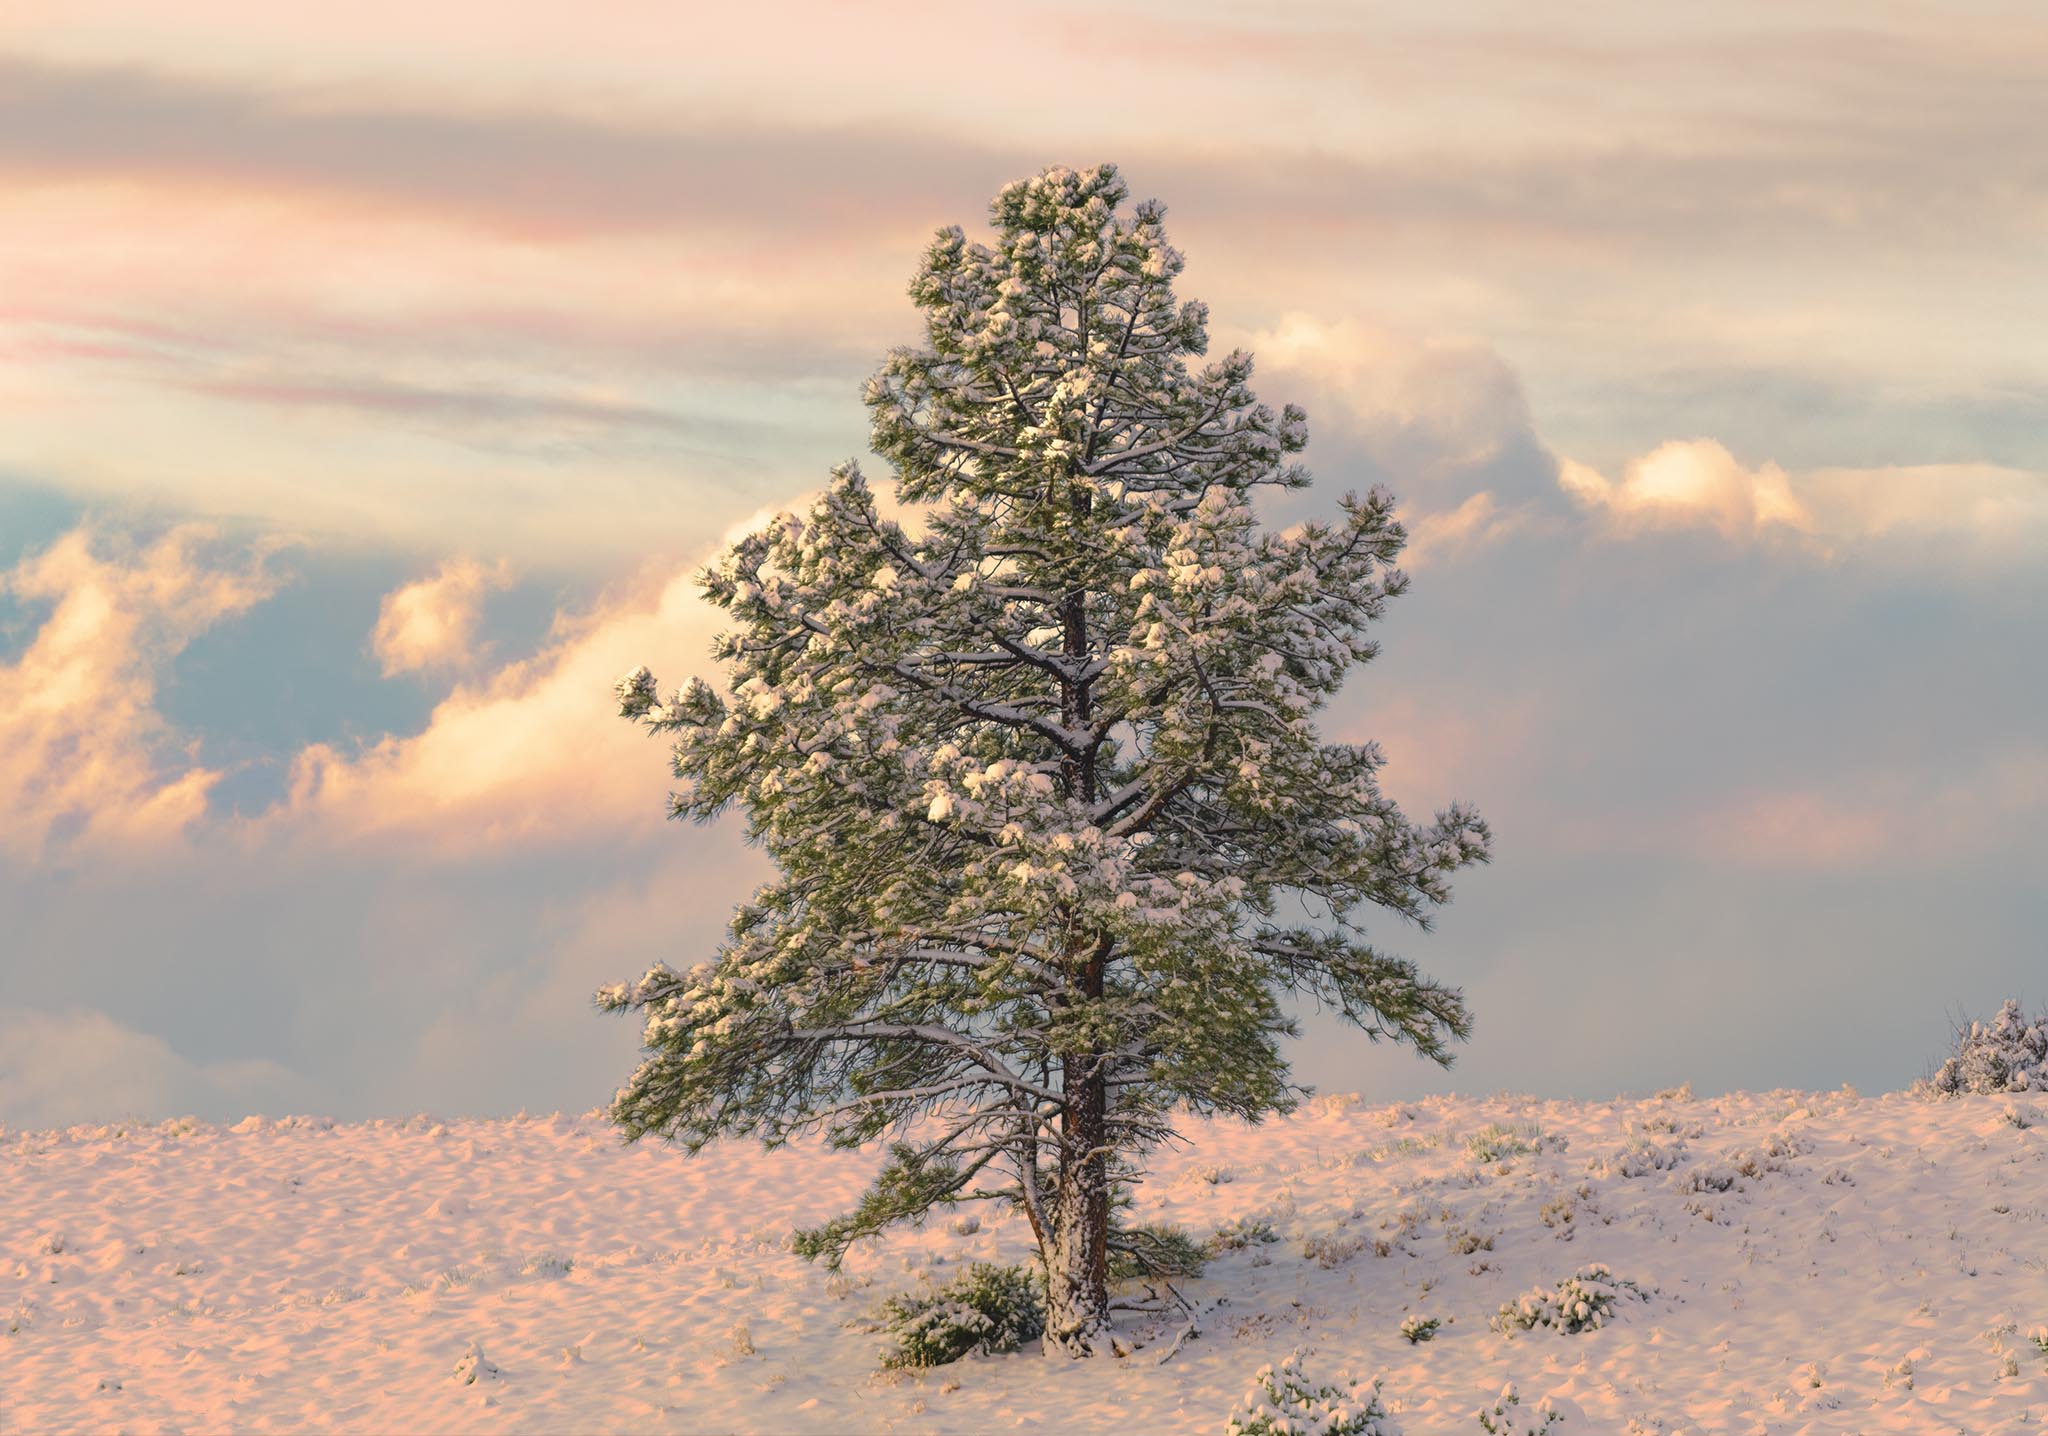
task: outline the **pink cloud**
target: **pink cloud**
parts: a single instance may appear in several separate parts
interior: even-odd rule
[[[1704,526],[1740,542],[1785,536],[1826,557],[1899,535],[1922,547],[1931,539],[1958,541],[1974,552],[2048,547],[2048,475],[1985,464],[1967,464],[1820,469],[1790,473],[1771,461],[1748,467],[1713,439],[1673,440],[1628,463],[1618,481],[1567,458],[1560,465],[1558,486],[1618,535]]]
[[[1624,531],[1701,525],[1713,527],[1731,537],[1752,537],[1777,526],[1804,533],[1813,529],[1813,518],[1794,494],[1785,470],[1768,462],[1752,470],[1741,465],[1722,444],[1705,440],[1670,441],[1629,464],[1618,483],[1583,465],[1566,459],[1560,468],[1559,485],[1583,506],[1604,512]]]
[[[1885,861],[1952,862],[2002,850],[2016,841],[2037,843],[2048,836],[2048,746],[2019,746],[1989,756],[1974,772],[1941,785],[1927,785],[1891,770],[1865,775],[1845,788],[1756,789],[1733,796],[1688,820],[1676,819],[1666,830],[1679,846],[1708,859],[1741,865],[1806,870],[1843,870]]]
[[[320,847],[398,839],[450,857],[513,846],[547,846],[644,837],[663,819],[662,749],[617,716],[611,690],[619,675],[645,662],[678,679],[705,661],[720,615],[701,600],[693,574],[687,570],[654,589],[631,587],[587,614],[558,619],[556,641],[542,652],[455,688],[416,735],[387,736],[360,752],[316,743],[295,756],[288,800],[256,819],[246,837]]]
[[[130,1117],[153,1121],[184,1113],[271,1110],[314,1107],[320,1099],[311,1083],[277,1062],[261,1059],[194,1060],[179,1053],[160,1037],[133,1029],[100,1012],[76,1007],[53,1011],[0,1005],[0,1108],[14,1124],[34,1129]]]
[[[507,587],[511,580],[510,566],[503,562],[487,567],[472,560],[451,560],[427,578],[403,586],[384,597],[370,643],[385,676],[428,669],[465,667],[480,656],[475,647],[475,632],[488,591]]]
[[[187,524],[138,549],[77,528],[0,578],[0,587],[30,605],[50,606],[20,657],[0,670],[0,805],[9,819],[0,829],[0,852],[35,861],[56,849],[149,852],[179,839],[205,812],[207,793],[222,774],[198,762],[153,706],[157,683],[171,661],[199,634],[270,596],[279,581],[266,567],[267,546],[237,564],[223,566],[207,556],[211,530]]]

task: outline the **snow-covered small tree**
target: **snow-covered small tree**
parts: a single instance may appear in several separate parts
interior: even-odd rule
[[[2007,999],[1991,1023],[1974,1022],[1958,1027],[1953,1052],[1920,1087],[1928,1095],[1942,1098],[1976,1093],[2013,1093],[2048,1091],[2048,1013],[2029,1019],[2016,999]]]
[[[737,804],[781,875],[741,906],[713,959],[600,992],[601,1007],[644,1013],[647,1055],[611,1109],[629,1139],[653,1132],[692,1148],[737,1133],[779,1143],[809,1131],[845,1146],[894,1139],[876,1182],[854,1212],[801,1236],[802,1250],[836,1264],[852,1241],[943,1203],[993,1196],[1022,1210],[1046,1268],[1048,1349],[1080,1355],[1100,1348],[1108,1319],[1113,1197],[1183,1109],[1258,1119],[1295,1101],[1281,1049],[1291,1000],[1313,1002],[1442,1063],[1469,1026],[1461,995],[1369,943],[1359,923],[1374,909],[1426,924],[1454,871],[1487,855],[1484,823],[1457,805],[1417,825],[1379,790],[1377,746],[1323,741],[1313,717],[1375,646],[1366,631],[1406,581],[1393,563],[1405,539],[1386,491],[1344,499],[1338,521],[1262,533],[1252,503],[1261,487],[1303,487],[1304,414],[1257,403],[1246,353],[1191,370],[1206,348],[1206,310],[1173,294],[1181,264],[1154,201],[1126,210],[1127,186],[1108,165],[1011,183],[993,200],[994,246],[941,230],[911,284],[928,342],[892,352],[867,387],[874,450],[893,466],[901,517],[890,517],[855,464],[838,468],[818,502],[737,542],[701,576],[705,594],[733,624],[716,645],[725,691],[700,680],[664,698],[646,668],[619,684],[623,714],[675,739],[673,815],[707,820]]]

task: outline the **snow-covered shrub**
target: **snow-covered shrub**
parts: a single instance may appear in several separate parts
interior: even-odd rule
[[[1990,1023],[1973,1022],[1957,1029],[1954,1050],[1929,1079],[1915,1087],[1922,1095],[1939,1098],[1970,1094],[2048,1091],[2048,1013],[2029,1020],[2016,999],[2008,999]]]
[[[1562,1414],[1556,1411],[1547,1397],[1532,1407],[1523,1405],[1513,1383],[1508,1383],[1491,1405],[1478,1410],[1477,1418],[1480,1428],[1491,1436],[1542,1436],[1551,1426],[1564,1420]]]
[[[1477,1231],[1455,1224],[1446,1228],[1445,1239],[1451,1251],[1458,1255],[1470,1255],[1483,1250],[1490,1251],[1494,1249],[1494,1234]]]
[[[1640,1135],[1629,1142],[1622,1152],[1611,1158],[1588,1165],[1595,1175],[1632,1179],[1675,1168],[1687,1152],[1684,1141],[1675,1141],[1667,1145]]]
[[[1129,1228],[1113,1227],[1110,1235],[1109,1274],[1113,1281],[1190,1278],[1200,1275],[1208,1257],[1204,1244],[1184,1228],[1164,1223],[1148,1223]]]
[[[1540,1129],[1527,1125],[1511,1127],[1492,1123],[1467,1140],[1467,1150],[1477,1162],[1484,1164],[1535,1152],[1541,1135]]]
[[[1786,1171],[1792,1159],[1807,1150],[1794,1136],[1784,1133],[1773,1133],[1759,1147],[1735,1153],[1732,1159],[1738,1171],[1745,1177],[1760,1178],[1767,1173]]]
[[[1340,1231],[1309,1237],[1303,1243],[1303,1256],[1324,1269],[1332,1269],[1347,1262],[1367,1248],[1368,1240],[1365,1236],[1347,1234]],[[1371,1243],[1376,1256],[1385,1256],[1391,1254],[1391,1243],[1375,1238]]]
[[[468,1385],[497,1380],[501,1371],[484,1356],[478,1343],[472,1341],[454,1368],[454,1375],[463,1384]]]
[[[1277,1243],[1280,1239],[1270,1222],[1261,1217],[1238,1218],[1217,1228],[1204,1245],[1211,1257],[1221,1252],[1242,1250],[1255,1245],[1267,1245]]]
[[[951,1283],[930,1293],[904,1293],[887,1298],[880,1307],[877,1320],[894,1338],[894,1346],[883,1354],[882,1364],[885,1369],[929,1367],[951,1363],[971,1354],[994,1354],[1014,1351],[1043,1334],[1044,1304],[1037,1277],[1023,1268],[976,1262]]]
[[[1678,1184],[1681,1190],[1694,1193],[1718,1193],[1733,1190],[1740,1186],[1742,1174],[1732,1162],[1699,1162],[1679,1177]]]
[[[1614,1318],[1621,1296],[1647,1300],[1647,1296],[1638,1283],[1615,1276],[1607,1265],[1596,1263],[1584,1267],[1553,1290],[1536,1286],[1500,1308],[1490,1324],[1504,1335],[1540,1327],[1555,1329],[1566,1334],[1577,1334],[1598,1328]]]
[[[1442,1319],[1415,1314],[1404,1319],[1399,1328],[1400,1334],[1412,1345],[1430,1340],[1443,1324]]]
[[[1263,1366],[1255,1375],[1254,1383],[1226,1424],[1224,1436],[1399,1436],[1380,1399],[1381,1382],[1376,1378],[1363,1390],[1356,1381],[1345,1380],[1340,1385],[1318,1384],[1306,1375],[1302,1364],[1307,1353],[1298,1349],[1276,1365]]]

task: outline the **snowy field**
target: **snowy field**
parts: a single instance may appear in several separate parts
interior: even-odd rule
[[[2028,1335],[2048,1318],[2048,1115],[2035,1125],[2024,1099],[1968,1098],[1945,1104],[1840,1092],[1570,1103],[1499,1097],[1374,1106],[1331,1097],[1261,1128],[1190,1123],[1191,1146],[1161,1155],[1132,1215],[1208,1232],[1235,1219],[1264,1218],[1282,1240],[1224,1253],[1191,1287],[1201,1332],[1160,1365],[1174,1333],[1131,1322],[1128,1357],[1052,1366],[1035,1351],[907,1375],[876,1372],[879,1338],[859,1323],[878,1298],[976,1258],[1023,1259],[1022,1223],[992,1210],[935,1220],[857,1253],[838,1280],[790,1254],[788,1232],[849,1206],[871,1162],[865,1155],[721,1148],[692,1159],[651,1144],[625,1150],[597,1117],[338,1125],[318,1118],[0,1133],[0,1429],[11,1433],[275,1430],[461,1432],[1218,1431],[1259,1364],[1306,1346],[1311,1375],[1384,1377],[1383,1398],[1405,1433],[1478,1432],[1475,1411],[1507,1381],[1569,1413],[1558,1433],[1796,1432],[2029,1433],[2048,1428],[2048,1360]],[[1501,1304],[1595,1261],[1654,1293],[1581,1336],[1488,1329]],[[1411,1346],[1398,1328],[1418,1313],[1446,1322],[1432,1341]]]

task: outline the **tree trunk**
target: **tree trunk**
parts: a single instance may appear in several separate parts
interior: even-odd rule
[[[1046,1353],[1079,1357],[1093,1355],[1107,1339],[1110,1187],[1106,1061],[1089,1054],[1062,1058],[1061,1091],[1066,1103],[1061,1119],[1060,1163],[1051,1214],[1052,1245],[1047,1257],[1047,1322],[1043,1340]],[[1100,934],[1080,950],[1070,998],[1086,1005],[1101,1002],[1110,941]],[[1067,592],[1062,603],[1063,653],[1079,670],[1089,652],[1086,588],[1076,586]],[[1061,754],[1067,793],[1087,804],[1096,801],[1096,745]],[[1091,683],[1072,678],[1062,680],[1062,720],[1071,731],[1091,721]],[[1077,522],[1089,514],[1093,499],[1070,465],[1070,507]],[[1086,325],[1085,304],[1076,321]]]
[[[1110,1189],[1106,1132],[1106,1084],[1099,1063],[1086,1058],[1068,1058],[1065,1064],[1065,1089],[1074,1099],[1062,1119],[1062,1158],[1052,1210],[1052,1247],[1047,1260],[1047,1321],[1043,1340],[1046,1353],[1077,1357],[1093,1355],[1108,1337],[1108,1236]]]

